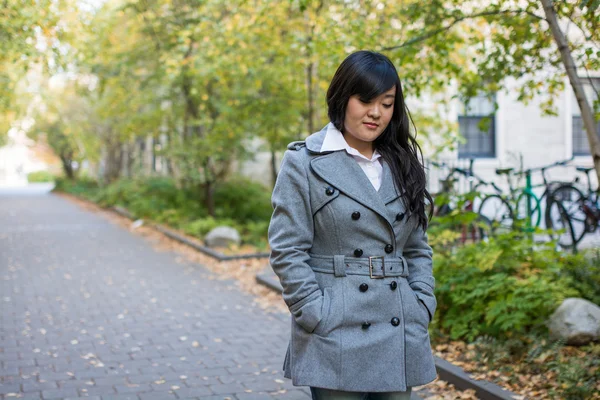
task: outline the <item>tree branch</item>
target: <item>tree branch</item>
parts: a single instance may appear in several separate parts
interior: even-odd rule
[[[546,19],[526,10],[497,10],[495,11],[486,11],[470,15],[466,15],[456,19],[447,26],[434,30],[423,35],[409,40],[400,45],[384,48],[381,50],[388,51],[398,49],[404,47],[409,46],[415,43],[424,41],[430,38],[450,29],[455,25],[462,21],[467,19],[471,19],[484,16],[488,16],[506,14],[519,14],[524,13],[536,19],[546,21]]]

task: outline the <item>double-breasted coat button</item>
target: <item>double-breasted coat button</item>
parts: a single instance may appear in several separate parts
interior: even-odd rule
[[[326,194],[326,195],[330,196],[334,194],[334,189],[331,187],[327,187],[325,192]]]
[[[387,244],[385,247],[385,252],[388,253],[388,254],[393,252],[393,246],[391,244]]]
[[[398,222],[402,220],[404,218],[405,214],[401,212],[397,214],[396,217],[396,221],[398,221]]]
[[[361,249],[355,249],[354,252],[355,257],[361,257],[363,254],[363,250]]]
[[[366,292],[368,289],[368,284],[364,283],[362,283],[359,287],[360,291],[362,292]]]
[[[390,284],[391,290],[396,290],[397,286],[397,282],[396,281],[392,281]]]
[[[352,219],[354,220],[356,220],[360,219],[361,215],[360,212],[356,211],[352,213]]]
[[[400,320],[396,317],[395,317],[391,319],[391,324],[394,326],[398,326],[400,324]]]
[[[368,329],[371,325],[371,323],[369,322],[363,322],[362,327],[362,329]]]

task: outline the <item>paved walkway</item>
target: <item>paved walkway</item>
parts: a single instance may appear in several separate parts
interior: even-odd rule
[[[68,399],[84,397],[99,400],[238,399],[309,399],[307,388],[295,388],[282,375],[281,369],[289,330],[288,316],[266,313],[252,304],[251,296],[239,292],[233,282],[205,279],[211,272],[198,265],[187,263],[175,254],[158,252],[145,240],[56,196],[18,196],[0,196],[0,399]]]
[[[230,399],[235,400],[268,399],[310,399],[308,388],[293,387],[282,375],[281,368],[289,334],[289,315],[269,314],[254,306],[250,295],[240,293],[233,282],[206,279],[211,273],[200,265],[188,263],[176,254],[156,252],[148,241],[57,196],[12,193],[4,196],[0,193],[0,399],[71,399],[84,397],[96,400]]]

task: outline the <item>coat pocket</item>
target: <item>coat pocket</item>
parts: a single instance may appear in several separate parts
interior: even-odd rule
[[[424,320],[428,322],[425,324],[428,325],[430,323],[429,312],[425,304],[419,299],[414,290],[411,289],[412,292],[415,298],[417,303],[420,307],[424,315]]]
[[[332,287],[325,287],[323,293],[323,301],[322,305],[321,314],[322,318],[321,319],[315,328],[312,333],[321,336],[327,332],[327,325],[331,311],[331,305]]]
[[[308,332],[292,320],[292,340],[290,356],[290,375],[293,380],[293,384],[297,386],[315,386],[326,387],[332,383],[338,382],[341,368],[340,361],[341,357],[339,332],[334,332],[338,317],[335,309],[337,300],[331,294],[339,294],[331,287],[324,287],[323,292],[322,318],[312,332]]]
[[[435,363],[433,357],[428,330],[429,319],[428,312],[424,305],[418,298],[416,294],[408,284],[406,280],[401,280],[399,285],[404,317],[405,340],[406,370],[406,382],[407,386],[416,386],[425,384],[436,378],[436,372]]]

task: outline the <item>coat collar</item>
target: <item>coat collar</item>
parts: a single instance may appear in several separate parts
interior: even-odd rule
[[[351,191],[367,192],[369,195],[378,194],[382,201],[386,204],[396,199],[400,195],[395,186],[393,176],[390,168],[385,160],[381,160],[383,169],[382,180],[380,190],[376,191],[364,173],[358,165],[347,152],[342,150],[334,151],[321,151],[322,146],[325,139],[330,122],[319,131],[308,136],[305,141],[307,149],[314,155],[330,155],[327,160],[317,162],[321,178],[333,184],[332,179],[341,182],[346,179],[351,183],[350,188]],[[336,176],[344,177],[340,180]],[[360,186],[356,188],[358,182],[360,182]],[[342,187],[347,184],[341,184]]]
[[[390,222],[393,217],[385,205],[401,196],[395,187],[391,170],[386,162],[382,160],[383,174],[380,188],[377,192],[356,161],[344,150],[320,153],[320,147],[326,131],[323,130],[307,138],[307,147],[311,152],[319,154],[311,160],[310,165],[315,174],[349,197],[376,212]],[[312,136],[312,144],[308,142]]]
[[[332,124],[334,123],[329,123],[326,127],[326,132],[321,148],[321,152],[343,150],[355,157],[366,160],[374,161],[380,158],[381,156],[375,148],[372,155],[369,159],[357,150],[353,148],[347,143],[345,138],[343,134]]]
[[[317,132],[312,134],[306,138],[305,143],[307,148],[311,153],[322,154],[327,154],[332,152],[328,151],[322,153],[321,150],[327,131],[328,126],[327,124],[324,128]]]

